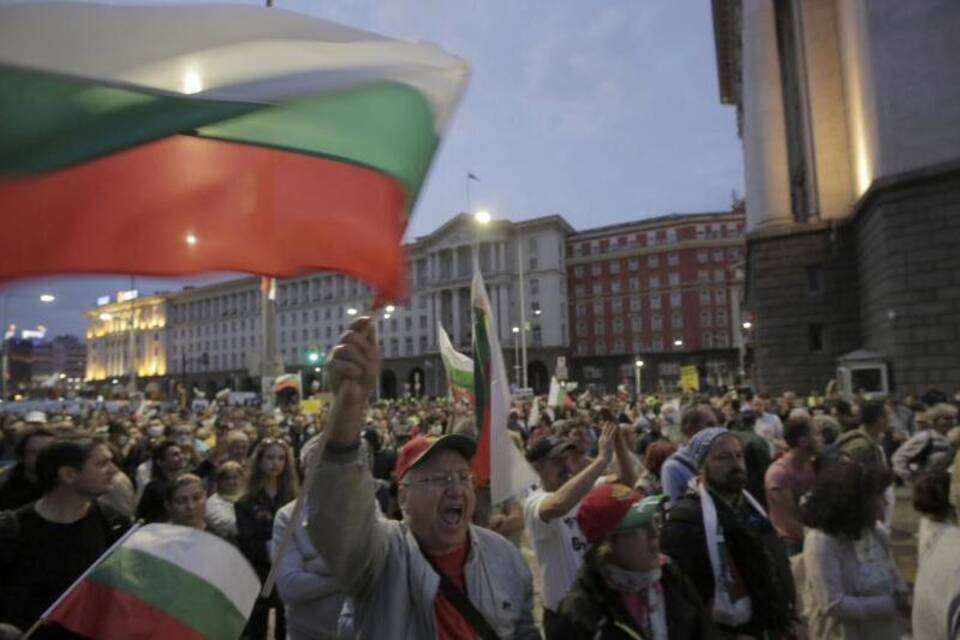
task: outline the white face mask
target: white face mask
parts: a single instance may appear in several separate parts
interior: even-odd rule
[[[164,431],[164,426],[149,426],[147,430],[148,435],[153,438],[157,438],[162,436]]]

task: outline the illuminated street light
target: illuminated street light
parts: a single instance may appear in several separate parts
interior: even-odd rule
[[[679,347],[683,346],[683,340],[679,338],[678,338],[673,341],[674,346]]]
[[[750,330],[752,327],[752,323],[749,321],[744,321],[742,324],[742,328],[745,330]]]
[[[42,294],[40,297],[40,301],[44,303],[51,303],[55,301],[56,299],[55,295],[49,294]]]
[[[385,309],[386,312],[389,313],[393,313],[395,310],[395,306],[393,305],[387,305]]]
[[[639,359],[635,361],[635,367],[640,368],[644,366],[644,361]]]
[[[323,370],[319,367],[315,367],[314,371],[316,372],[320,372]]]
[[[319,359],[319,353],[315,351],[311,351],[308,355],[308,360],[312,363],[316,363]]]
[[[59,376],[59,377],[61,380],[66,378],[67,377],[65,373],[61,373]]]
[[[383,319],[390,319],[391,315],[390,313],[384,313]]]
[[[107,321],[112,320],[113,316],[109,313],[104,312],[104,313],[99,314],[98,318],[102,321]]]
[[[540,316],[541,314],[541,309],[535,309],[534,311],[534,315],[536,316]]]
[[[485,210],[481,210],[476,213],[474,217],[477,223],[484,225],[488,224],[491,220],[491,214]]]
[[[187,245],[191,246],[195,246],[198,240],[196,235],[192,233],[188,233],[185,238]]]
[[[356,308],[352,307],[349,307],[346,312],[348,316],[353,316],[357,315],[358,311]]]
[[[512,333],[517,334],[521,331],[520,330],[519,327],[515,326],[513,327],[512,328]]]

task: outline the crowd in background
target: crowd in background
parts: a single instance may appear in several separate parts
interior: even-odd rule
[[[732,392],[721,396],[641,397],[584,393],[561,409],[543,407],[543,398],[514,401],[507,428],[541,480],[528,494],[495,506],[480,487],[474,522],[521,546],[529,539],[542,575],[542,627],[548,637],[727,637],[900,638],[910,623],[915,638],[955,638],[960,624],[960,534],[957,523],[960,433],[956,400],[933,390],[922,397],[879,399],[784,395],[778,397]],[[0,551],[0,621],[25,630],[71,581],[70,571],[50,571],[12,555],[25,530],[35,529],[30,543],[65,566],[79,567],[113,536],[86,529],[49,530],[43,519],[65,487],[91,504],[109,533],[137,520],[172,523],[206,530],[238,546],[263,580],[270,568],[271,554],[287,527],[297,527],[272,596],[258,600],[244,637],[266,638],[271,609],[275,638],[334,637],[351,609],[301,524],[289,521],[303,472],[304,446],[324,428],[327,410],[304,416],[297,407],[267,411],[249,407],[187,409],[160,405],[137,411],[3,415],[0,449],[0,526],[7,551]],[[469,407],[443,399],[405,399],[371,403],[360,449],[372,476],[377,509],[384,518],[401,519],[395,473],[405,445],[421,436],[459,433],[477,437]],[[902,581],[891,553],[890,530],[896,484],[912,487],[914,506],[922,516],[918,533],[919,574],[913,586]],[[63,468],[83,469],[95,450],[102,452],[103,486],[86,488]],[[625,542],[620,528],[629,510],[638,534]]]

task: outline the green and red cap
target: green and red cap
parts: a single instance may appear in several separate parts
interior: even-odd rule
[[[657,495],[645,497],[622,484],[605,484],[594,488],[582,499],[577,517],[580,529],[591,544],[599,543],[610,534],[634,529],[646,526],[656,521],[662,512],[662,505],[667,496]]]

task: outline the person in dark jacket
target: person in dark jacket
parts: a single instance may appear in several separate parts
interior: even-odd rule
[[[38,452],[53,440],[54,434],[46,429],[33,427],[28,427],[20,433],[14,449],[17,462],[10,470],[0,477],[0,509],[13,510],[39,499],[42,495],[35,469]]]
[[[258,443],[247,466],[248,475],[246,492],[235,504],[239,548],[257,573],[262,583],[268,575],[271,563],[268,545],[272,538],[274,518],[278,509],[298,496],[299,486],[291,448],[282,439],[266,438]],[[258,597],[242,637],[251,640],[263,640],[267,638],[269,609],[275,609],[276,615],[274,638],[280,640],[286,638],[284,607],[275,588],[268,598]]]
[[[767,633],[786,634],[796,623],[794,586],[786,552],[766,514],[755,498],[744,490],[747,478],[742,444],[735,434],[720,426],[699,432],[690,443],[689,448],[698,468],[698,486],[687,493],[667,515],[663,536],[663,550],[691,579],[703,602],[709,603],[712,620],[723,638],[746,637],[763,638]]]
[[[614,640],[619,639],[678,640],[712,638],[714,631],[709,616],[693,585],[677,566],[659,552],[659,532],[664,495],[644,497],[623,485],[607,484],[595,488],[582,500],[578,514],[578,522],[590,545],[575,582],[559,606],[558,638],[562,640]]]

